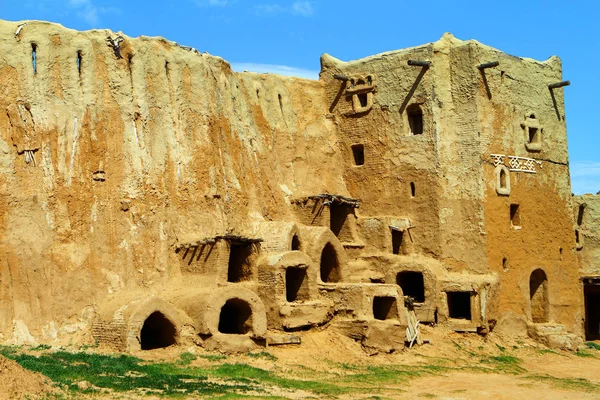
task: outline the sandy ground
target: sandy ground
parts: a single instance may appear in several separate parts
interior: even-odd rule
[[[600,350],[585,350],[584,356],[562,351],[551,351],[526,338],[506,340],[491,334],[484,338],[474,334],[460,334],[437,328],[425,328],[425,337],[430,339],[432,343],[393,354],[368,355],[355,341],[329,330],[302,334],[302,346],[274,346],[263,350],[275,357],[251,357],[246,354],[230,355],[217,361],[199,348],[171,348],[140,352],[133,355],[151,361],[177,361],[182,352],[189,351],[199,356],[190,365],[204,368],[223,363],[241,363],[272,371],[278,375],[295,379],[332,381],[332,376],[344,377],[373,366],[393,368],[399,370],[436,365],[448,367],[441,370],[409,377],[403,377],[366,382],[352,383],[352,389],[349,393],[329,398],[350,399],[410,399],[414,398],[457,399],[600,399]],[[0,398],[38,398],[56,392],[43,376],[25,370],[12,361],[0,358]],[[267,395],[293,399],[324,398],[309,391],[290,390],[265,385]],[[481,361],[498,356],[514,357],[517,361],[515,365],[511,364],[505,369]],[[130,393],[86,395],[85,398],[116,398],[131,399],[140,397],[139,393]],[[83,398],[81,393],[61,393],[68,398]],[[145,398],[160,398],[160,396],[150,396]],[[244,393],[249,396],[259,393]]]

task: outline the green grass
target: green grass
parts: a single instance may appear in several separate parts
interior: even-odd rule
[[[26,369],[44,374],[61,387],[68,388],[66,394],[78,397],[80,393],[91,394],[100,390],[113,391],[116,399],[122,394],[138,396],[149,395],[164,397],[206,397],[220,399],[255,398],[268,399],[278,399],[286,393],[304,391],[314,398],[346,397],[361,393],[371,399],[383,399],[386,392],[401,393],[409,382],[417,377],[440,376],[451,373],[468,371],[482,373],[512,374],[530,380],[542,380],[554,386],[571,390],[600,390],[600,385],[584,379],[557,378],[547,375],[527,375],[521,359],[512,355],[509,349],[499,346],[495,356],[480,352],[474,353],[455,343],[464,354],[454,358],[435,357],[422,355],[419,364],[365,365],[327,361],[325,370],[298,365],[283,367],[277,364],[278,358],[266,351],[251,352],[246,354],[249,358],[265,360],[271,365],[268,370],[240,362],[228,362],[225,355],[182,353],[173,362],[153,362],[127,355],[109,355],[86,352],[53,351],[44,346],[26,348],[0,346],[0,354],[14,360]],[[594,346],[590,350],[574,353],[580,357],[596,357]],[[83,381],[90,382],[90,388],[82,389],[77,384]],[[203,363],[192,363],[199,358],[219,362]],[[416,396],[420,398],[435,397],[431,393],[426,392]],[[555,352],[551,350],[539,350],[542,354]]]
[[[518,374],[522,373],[526,370],[519,365],[523,362],[518,358],[513,356],[507,355],[501,355],[499,356],[489,356],[481,358],[480,361],[482,364],[490,366],[492,371],[495,372],[513,374]]]
[[[537,381],[543,381],[548,383],[556,387],[571,390],[581,390],[590,392],[600,390],[600,385],[593,383],[586,379],[582,378],[559,378],[548,375],[531,375],[524,378],[531,379]]]
[[[587,348],[595,350],[600,350],[600,345],[593,342],[587,342],[585,343]]]
[[[247,356],[257,359],[262,358],[272,361],[277,361],[277,357],[266,351],[260,351],[262,352],[251,353],[247,353]]]
[[[579,350],[574,353],[576,356],[583,357],[594,358],[597,356],[593,354],[583,350]]]
[[[214,395],[257,390],[257,386],[239,383],[234,385],[208,382],[205,371],[193,368],[182,368],[172,363],[146,363],[137,358],[126,355],[113,356],[80,352],[74,353],[62,351],[45,353],[38,356],[18,352],[13,349],[1,348],[0,352],[5,356],[14,360],[26,369],[44,374],[56,383],[64,385],[75,391],[88,392],[93,392],[93,389],[79,390],[76,383],[82,381],[86,381],[97,387],[110,389],[119,392],[138,390],[155,390],[160,391],[162,395],[180,396],[185,393],[192,394]]]

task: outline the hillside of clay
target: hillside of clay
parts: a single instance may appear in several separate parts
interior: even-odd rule
[[[327,106],[321,81],[233,72],[225,60],[158,38],[132,38],[105,30],[78,32],[54,24],[39,22],[0,22],[0,196],[0,329],[2,341],[35,342],[34,337],[49,340],[88,331],[96,302],[111,293],[138,288],[156,288],[157,283],[181,277],[176,268],[167,262],[175,244],[189,237],[203,238],[231,232],[252,237],[259,222],[294,218],[289,206],[291,198],[326,192],[346,194],[336,150],[336,139],[331,121],[324,117]],[[122,37],[118,53],[106,40]]]

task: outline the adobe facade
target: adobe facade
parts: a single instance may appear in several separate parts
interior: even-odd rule
[[[584,309],[569,176],[563,90],[548,86],[562,82],[561,61],[554,56],[543,62],[511,56],[474,41],[460,41],[447,33],[437,42],[346,63],[323,54],[319,80],[233,72],[227,61],[160,38],[132,38],[105,30],[78,32],[47,22],[0,22],[0,129],[0,339],[8,343],[102,343],[120,350],[149,349],[187,343],[228,351],[241,351],[255,346],[300,343],[302,331],[318,327],[336,329],[377,352],[402,349],[411,310],[422,323],[441,324],[457,331],[531,336],[551,346],[575,348],[584,334]]]

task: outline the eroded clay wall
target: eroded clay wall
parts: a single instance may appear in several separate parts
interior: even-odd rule
[[[524,318],[530,322],[553,322],[563,324],[572,332],[580,333],[582,320],[580,290],[577,274],[577,264],[572,215],[563,89],[550,90],[547,85],[562,81],[561,62],[556,56],[542,62],[511,56],[477,43],[472,43],[468,45],[471,55],[470,67],[498,61],[498,66],[475,71],[478,88],[475,94],[482,142],[484,146],[481,156],[485,209],[485,230],[487,238],[487,264],[500,278],[497,308],[495,313],[507,326],[524,328]],[[539,289],[531,274],[538,269],[542,269],[548,281]],[[540,318],[540,311],[536,307],[546,307]],[[539,303],[537,298],[546,297]]]
[[[577,253],[580,263],[580,274],[583,276],[596,276],[600,275],[600,195],[585,194],[573,197],[574,211],[574,217],[576,234],[575,234]]]
[[[321,78],[325,83],[327,91],[328,110],[340,133],[339,145],[344,164],[344,177],[350,196],[363,200],[357,212],[360,217],[382,217],[407,218],[415,228],[403,240],[410,241],[411,253],[441,255],[439,212],[439,188],[436,170],[436,125],[434,121],[434,111],[438,106],[435,100],[434,72],[407,64],[409,59],[431,60],[433,45],[427,45],[412,49],[390,52],[346,63],[327,55],[323,55]],[[336,73],[355,79],[372,75],[374,87],[372,108],[363,112],[356,112],[353,96],[346,94],[346,82],[335,78]],[[417,104],[423,115],[422,133],[416,135],[411,133],[406,109]],[[352,146],[364,146],[364,165],[357,165],[353,153]],[[357,240],[367,244],[372,238],[364,237]]]
[[[203,286],[215,285],[227,275],[218,259],[203,266],[210,278],[198,279],[192,265],[183,264],[175,251],[177,243],[231,232],[252,237],[262,221],[295,219],[289,199],[307,194],[344,191],[342,158],[338,155],[335,128],[322,111],[328,107],[321,82],[232,72],[226,61],[158,38],[131,38],[107,31],[76,32],[50,23],[29,22],[16,33],[19,23],[0,22],[0,246],[0,331],[4,340],[46,340],[89,331],[89,323],[98,302],[140,287],[148,294],[181,280]],[[106,41],[121,36],[120,56]],[[327,173],[323,173],[322,164],[328,164]]]

